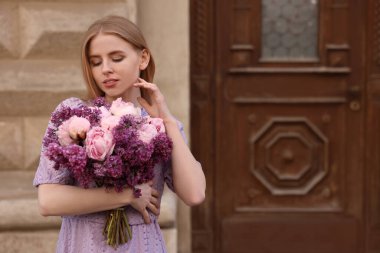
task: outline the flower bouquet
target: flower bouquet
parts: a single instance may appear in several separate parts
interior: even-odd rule
[[[91,106],[82,105],[77,108],[62,106],[53,113],[51,120],[52,124],[48,127],[47,134],[43,142],[46,156],[54,162],[54,170],[67,169],[74,180],[81,186],[85,188],[94,187],[102,187],[113,188],[120,193],[124,188],[132,188],[135,197],[140,197],[140,191],[136,186],[152,180],[154,176],[154,166],[159,163],[169,161],[172,149],[172,142],[165,132],[165,128],[162,119],[141,115],[141,110],[128,102],[123,102],[120,97],[108,105],[103,97],[92,100]],[[105,227],[103,232],[107,239],[107,243],[115,248],[120,244],[126,243],[132,236],[125,211],[122,207],[109,212]]]

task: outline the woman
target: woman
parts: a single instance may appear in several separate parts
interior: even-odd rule
[[[99,20],[90,26],[85,36],[82,48],[82,65],[85,79],[90,99],[101,96],[109,103],[120,97],[125,101],[129,101],[142,108],[143,113],[163,119],[167,134],[173,140],[173,148],[170,166],[155,166],[155,180],[138,186],[141,191],[141,197],[135,198],[132,189],[127,189],[120,193],[102,188],[96,188],[84,189],[71,182],[67,171],[61,170],[54,170],[52,162],[45,156],[42,149],[40,162],[33,184],[38,187],[38,196],[41,215],[47,216],[62,216],[62,224],[57,247],[57,252],[153,252],[166,252],[164,242],[157,221],[164,181],[186,204],[191,206],[199,204],[204,200],[206,183],[200,163],[196,161],[186,144],[182,126],[171,114],[166,104],[164,97],[157,86],[152,83],[155,69],[153,58],[143,36],[137,27],[131,22],[124,18],[115,16],[110,16]],[[105,221],[105,211],[119,207],[125,207],[132,231],[132,239],[127,243],[119,246],[116,250],[108,245],[102,233]],[[65,105],[74,108],[88,102],[75,98],[69,98],[61,103],[57,109]]]

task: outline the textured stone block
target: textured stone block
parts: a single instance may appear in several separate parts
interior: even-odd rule
[[[0,200],[8,200],[24,198],[29,199],[37,198],[37,190],[33,187],[32,182],[34,178],[35,171],[0,171]]]
[[[2,117],[0,120],[0,138],[2,141],[2,145],[0,145],[0,166],[0,170],[24,170],[26,169],[35,170],[38,164],[42,140],[47,124],[49,117],[24,118],[18,117]]]
[[[0,111],[0,117],[3,116],[50,116],[53,111],[60,102],[70,97],[83,97],[85,94],[84,90],[80,92],[78,91],[53,92],[43,91],[9,91],[5,92],[0,92],[0,108],[3,108]]]
[[[0,2],[0,59],[14,58],[17,57],[18,47],[18,21],[17,17],[18,13],[18,8],[17,3],[8,1],[6,2]]]
[[[21,169],[23,166],[23,150],[22,127],[22,119],[18,118],[0,117],[0,138],[1,142],[0,149],[0,170],[9,169]]]
[[[61,221],[60,217],[44,217],[40,215],[38,207],[37,193],[37,189],[32,185],[35,173],[35,171],[26,172],[22,171],[2,171],[0,174],[0,231],[9,230],[22,230],[24,229],[29,230],[47,228],[59,228]]]
[[[5,232],[0,232],[0,246],[1,244],[0,252],[3,253],[26,253],[24,252],[33,253],[48,253],[55,252],[56,244],[58,236],[58,230],[49,230],[47,231],[27,231],[23,232],[19,231]]]
[[[24,119],[24,158],[25,156],[24,165],[24,169],[31,170],[35,171],[37,167],[39,162],[40,152],[42,144],[42,140],[50,117],[28,117]]]
[[[32,90],[37,91],[50,91],[55,92],[73,90],[85,90],[85,85],[82,76],[81,66],[78,57],[78,61],[55,61],[51,62],[47,61],[26,61],[0,62],[0,76],[2,77],[0,83],[0,91],[11,91],[15,90],[22,91],[28,91]],[[14,101],[15,104],[22,101]]]
[[[90,3],[86,2],[78,3],[46,3],[33,2],[29,3],[24,3],[20,5],[21,50],[22,57],[29,58],[39,58],[48,59],[65,58],[74,59],[79,57],[80,47],[82,34],[93,21],[103,16],[114,14],[124,16],[128,13],[128,9],[126,3]]]
[[[25,230],[45,228],[54,228],[59,229],[61,222],[61,218],[56,216],[54,217],[44,217],[40,215],[38,207],[38,203],[37,198],[29,199],[17,198],[19,199],[5,200],[0,200],[0,230]]]

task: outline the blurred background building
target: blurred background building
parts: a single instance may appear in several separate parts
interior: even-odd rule
[[[59,102],[68,97],[85,95],[85,89],[80,66],[80,49],[82,34],[93,21],[103,16],[114,14],[126,17],[138,24],[149,44],[156,61],[156,74],[155,81],[161,88],[174,115],[183,122],[188,133],[189,128],[189,1],[163,0],[83,0],[79,1],[69,0],[0,0],[0,154],[0,253],[23,252],[35,252],[41,253],[54,252],[60,221],[58,217],[43,218],[38,213],[36,189],[32,188],[32,182],[39,159],[41,141],[51,113]],[[160,224],[163,229],[169,252],[190,252],[190,220],[189,211],[170,191],[165,194],[162,206]]]

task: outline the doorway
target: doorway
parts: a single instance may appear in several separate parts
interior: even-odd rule
[[[192,210],[192,252],[325,253],[359,253],[380,252],[380,123],[376,116],[380,114],[380,2],[376,0],[363,1],[347,0],[236,0],[232,1],[199,0],[191,2],[191,138],[193,152],[203,165],[207,180],[206,202]]]

